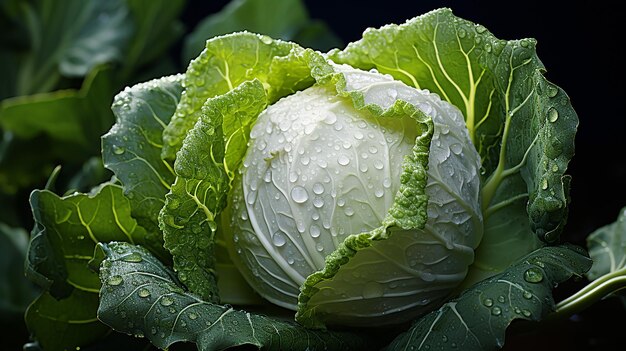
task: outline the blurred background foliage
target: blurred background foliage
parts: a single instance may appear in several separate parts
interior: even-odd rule
[[[110,107],[114,95],[125,87],[154,78],[185,71],[189,61],[201,51],[206,38],[235,31],[246,30],[292,41],[323,51],[357,39],[366,27],[376,27],[389,23],[399,23],[435,8],[449,6],[459,16],[484,25],[500,38],[537,37],[539,55],[548,69],[547,76],[567,91],[580,118],[581,127],[577,135],[577,154],[569,167],[573,178],[570,213],[565,240],[583,245],[587,234],[614,219],[626,196],[626,164],[624,160],[626,121],[623,110],[614,107],[626,93],[624,84],[614,84],[624,73],[622,47],[616,39],[623,31],[619,11],[611,10],[612,4],[604,2],[577,2],[566,5],[527,0],[522,7],[495,1],[472,1],[458,2],[443,0],[403,1],[265,0],[0,0],[0,327],[3,337],[1,349],[16,350],[30,340],[24,319],[25,309],[34,301],[38,311],[67,308],[24,277],[24,261],[33,224],[28,195],[34,189],[49,188],[60,195],[87,190],[111,178],[111,173],[102,166],[100,137],[115,123]],[[580,315],[569,323],[546,331],[526,330],[507,337],[507,348],[511,350],[535,347],[540,344],[547,348],[599,349],[619,333],[619,323],[605,322],[604,313],[620,307],[606,303]],[[142,340],[103,330],[104,339],[82,350],[150,349]],[[61,350],[68,335],[60,333],[64,321],[41,318],[30,323],[50,323],[50,334],[38,337],[56,339]],[[581,286],[562,287],[564,297]],[[31,341],[24,349],[38,350],[38,344]],[[567,340],[552,338],[553,334],[571,335]]]
[[[0,295],[0,327],[7,336],[2,342],[2,349],[19,349],[30,338],[25,324],[38,330],[50,330],[37,336],[56,349],[65,349],[82,336],[68,335],[79,330],[66,328],[69,321],[50,318],[72,308],[62,301],[94,303],[73,295],[71,300],[57,300],[51,292],[36,286],[24,277],[24,262],[33,221],[28,194],[34,189],[50,188],[60,195],[83,192],[111,178],[111,173],[102,166],[100,137],[114,124],[114,117],[110,107],[115,94],[127,86],[154,78],[185,71],[188,62],[200,53],[207,38],[235,31],[246,30],[297,42],[324,51],[342,44],[323,22],[311,19],[303,2],[299,0],[240,0],[207,2],[203,3],[181,0],[0,0]],[[106,335],[106,343],[100,342],[93,349],[108,349],[116,344],[129,346],[128,340],[119,335],[114,335],[106,328],[99,333],[93,329],[83,335]],[[37,342],[26,344],[25,349],[39,349]],[[193,24],[185,23],[185,17],[193,17]],[[144,343],[133,340],[135,347],[143,347]],[[30,303],[33,313],[24,314]],[[88,344],[91,340],[80,340],[80,344]]]

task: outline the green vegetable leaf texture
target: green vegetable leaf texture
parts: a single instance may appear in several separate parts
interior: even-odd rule
[[[574,135],[579,121],[565,93],[543,77],[544,67],[536,55],[534,39],[505,41],[497,39],[483,27],[454,16],[449,9],[440,9],[415,18],[401,25],[390,25],[366,31],[362,40],[349,44],[343,51],[335,50],[329,54],[333,60],[366,69],[375,68],[413,86],[434,92],[463,111],[470,136],[482,159],[482,195],[484,222],[484,237],[477,251],[473,274],[476,281],[502,270],[515,260],[547,242],[557,241],[566,218],[569,178],[564,173],[574,150]]]
[[[252,123],[267,104],[266,93],[260,81],[254,80],[242,84],[230,92],[208,100],[203,107],[200,118],[185,140],[175,164],[177,178],[166,198],[166,203],[160,215],[161,227],[164,232],[165,246],[174,255],[174,267],[178,272],[180,279],[195,293],[210,301],[220,301],[216,290],[215,271],[215,236],[219,215],[225,206],[233,170],[237,169],[241,161]]]
[[[595,280],[607,274],[622,271],[626,271],[626,207],[620,211],[617,221],[598,229],[588,236],[587,243],[589,254],[593,261],[593,264],[586,276],[591,280]]]
[[[485,350],[499,350],[504,344],[505,330],[513,320],[520,319],[538,321],[556,308],[552,295],[552,288],[573,276],[581,276],[591,267],[591,261],[582,249],[571,246],[543,247],[526,256],[503,272],[477,284],[464,292],[461,296],[446,303],[439,309],[417,320],[410,330],[400,335],[388,346],[386,350],[433,349]]]
[[[236,310],[231,307],[213,304],[202,300],[198,296],[184,291],[177,283],[173,273],[147,251],[141,247],[125,243],[111,243],[99,245],[107,256],[101,264],[100,275],[102,281],[101,298],[98,314],[98,318],[119,332],[146,337],[156,346],[164,349],[177,342],[186,341],[195,343],[199,350],[223,350],[234,346],[250,345],[267,350],[288,350],[311,349],[340,350],[363,350],[376,349],[380,346],[373,339],[347,332],[312,331],[292,322],[279,321],[260,315]],[[136,256],[142,258],[131,264],[123,259],[129,256]]]
[[[75,289],[68,296],[58,299],[46,292],[41,295],[29,306],[25,316],[27,326],[37,339],[42,348],[46,350],[72,350],[92,344],[110,333],[110,328],[99,321],[96,316],[99,298],[97,294]]]
[[[170,123],[163,133],[164,146],[162,155],[165,159],[173,160],[181,146],[186,134],[194,125],[198,119],[203,105],[208,98],[220,95],[232,90],[245,81],[256,79],[267,85],[270,102],[273,102],[282,96],[313,83],[309,75],[299,76],[297,65],[290,75],[283,69],[297,59],[292,51],[300,48],[295,44],[271,39],[270,37],[242,32],[214,38],[207,41],[205,50],[195,59],[191,62],[183,79],[183,85],[185,92]],[[286,82],[284,87],[280,82]]]
[[[319,50],[326,50],[340,45],[340,41],[323,22],[317,22],[310,19],[302,0],[232,0],[221,11],[205,18],[186,39],[183,51],[183,61],[188,62],[201,52],[207,39],[221,35],[244,30],[265,35],[279,39],[293,41],[303,46]]]
[[[163,241],[158,225],[158,214],[165,202],[165,197],[175,179],[174,171],[168,163],[161,159],[162,143],[162,133],[173,114],[182,92],[182,75],[176,75],[162,78],[139,84],[126,89],[115,97],[112,107],[117,122],[102,139],[102,155],[105,166],[115,173],[116,177],[121,181],[125,196],[129,199],[132,215],[140,225],[148,230],[149,239],[146,241],[150,248],[161,257],[168,256],[162,247]]]
[[[30,200],[34,218],[36,222],[29,249],[26,266],[26,274],[46,290],[33,304],[26,315],[26,320],[30,330],[42,344],[54,344],[61,341],[63,345],[84,346],[102,336],[102,332],[88,333],[76,332],[82,328],[92,328],[99,331],[106,330],[96,319],[96,313],[100,281],[97,273],[90,268],[89,261],[93,259],[95,246],[98,242],[119,241],[127,241],[131,243],[146,244],[146,230],[138,225],[130,215],[130,203],[123,195],[121,186],[105,183],[88,194],[76,193],[62,198],[47,190],[37,190],[32,193]],[[58,336],[50,330],[64,330],[63,340],[54,340]],[[131,263],[136,257],[129,256],[124,259]],[[60,313],[67,310],[67,314]]]

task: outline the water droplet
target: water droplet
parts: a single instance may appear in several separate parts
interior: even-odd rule
[[[338,157],[337,161],[340,165],[345,166],[349,164],[350,163],[350,159],[345,155],[344,156],[343,154]]]
[[[375,161],[374,162],[374,167],[379,170],[383,169],[384,167],[384,165],[382,161],[381,160],[377,160]]]
[[[524,291],[523,294],[522,294],[525,299],[531,299],[533,297],[532,293],[528,291]]]
[[[354,215],[355,212],[354,211],[352,208],[353,207],[346,207],[345,212],[346,216],[350,217],[350,216]]]
[[[368,150],[371,154],[376,154],[378,152],[378,148],[377,147],[372,145],[372,146],[369,147]]]
[[[525,309],[524,309],[521,311],[524,316],[529,317],[531,316],[531,312],[529,310]]]
[[[466,31],[462,28],[460,28],[457,33],[459,38],[465,38],[466,35]]]
[[[337,206],[342,207],[345,205],[345,199],[341,198],[340,197],[337,201]]]
[[[557,121],[559,116],[559,114],[557,110],[553,107],[551,107],[548,111],[548,120],[553,123]]]
[[[107,279],[107,284],[113,286],[117,286],[121,284],[123,282],[123,278],[119,275],[115,275],[110,277]]]
[[[137,263],[142,261],[142,258],[140,254],[135,252],[136,253],[132,253],[121,258],[121,260],[125,261],[126,262]]]
[[[160,304],[163,306],[171,306],[174,302],[175,301],[171,298],[167,296],[163,296],[160,300]]]
[[[321,233],[320,228],[316,225],[311,225],[310,229],[309,229],[311,237],[315,238],[319,237]]]
[[[313,201],[313,203],[314,207],[319,208],[323,207],[324,203],[323,199],[320,197],[315,197]]]
[[[499,296],[498,297],[498,302],[503,303],[507,300],[506,299],[505,296],[501,295]]]
[[[552,168],[552,172],[554,172],[555,173],[559,171],[559,166],[557,164],[553,164]]]
[[[156,335],[157,333],[157,329],[154,327],[151,328],[151,333],[152,335]]]
[[[483,305],[487,307],[489,307],[493,306],[493,300],[491,298],[487,298],[483,300]]]
[[[196,313],[192,312],[190,312],[188,316],[190,318],[188,319],[195,320],[199,317],[198,316]]]
[[[113,146],[113,153],[117,155],[121,155],[122,154],[126,151],[125,150],[123,147],[117,146]]]
[[[453,144],[450,146],[450,150],[456,155],[457,155],[461,154],[462,150],[462,146],[459,144]]]
[[[374,193],[377,198],[380,198],[384,195],[384,191],[381,189],[376,189]]]
[[[547,86],[547,92],[546,92],[548,96],[549,97],[553,98],[554,97],[558,94],[558,89],[556,86],[549,84]]]
[[[487,43],[486,42],[484,49],[485,47],[485,51],[489,53],[492,51],[492,47],[491,44]]]
[[[320,242],[319,241],[316,245],[316,248],[318,252],[324,251],[323,250],[324,248],[322,243]]]
[[[151,293],[150,292],[148,289],[144,288],[143,288],[138,291],[138,296],[144,298],[149,297]]]
[[[486,31],[486,27],[485,27],[482,25],[477,25],[476,27],[476,31],[479,33],[484,33]]]
[[[270,45],[268,44],[272,44],[273,40],[271,37],[265,35],[261,35],[263,36],[260,36],[260,40],[265,44]]]
[[[383,187],[388,188],[391,186],[391,180],[388,178],[384,178],[383,181]]]
[[[286,240],[284,236],[284,235],[279,232],[278,232],[273,235],[272,239],[275,246],[280,247],[284,246],[286,244]]]
[[[291,191],[291,196],[293,201],[297,203],[303,203],[307,201],[309,196],[307,191],[304,187],[300,186],[295,186]]]
[[[544,179],[543,177],[541,187],[544,191],[545,190],[548,188],[548,181],[545,177]]]
[[[491,313],[492,315],[497,316],[501,315],[502,311],[500,307],[495,306],[495,307],[492,308]]]
[[[327,111],[324,119],[323,122],[330,125],[334,124],[337,120],[337,118],[336,114],[331,111]]]
[[[320,183],[315,183],[312,188],[314,193],[318,195],[322,194],[324,191],[325,190],[323,185]]]
[[[357,131],[358,132],[354,133],[354,138],[358,140],[362,140],[364,137],[364,136],[361,132]]]
[[[541,269],[540,269],[536,267],[532,267],[530,268],[524,272],[524,278],[527,282],[534,283],[538,283],[542,281],[543,279],[543,275]]]
[[[384,292],[383,286],[380,283],[376,282],[367,282],[363,288],[362,296],[367,299],[372,298],[377,298],[383,296]]]

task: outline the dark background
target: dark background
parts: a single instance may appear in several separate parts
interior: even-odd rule
[[[562,240],[585,246],[585,237],[596,228],[615,221],[620,209],[626,205],[626,108],[624,56],[625,14],[608,1],[579,1],[575,2],[537,1],[452,1],[416,0],[396,1],[388,0],[368,1],[306,0],[311,18],[323,20],[346,43],[360,39],[363,29],[393,23],[400,24],[413,17],[440,7],[450,7],[457,16],[483,25],[500,39],[536,38],[538,54],[547,69],[546,78],[564,89],[568,94],[580,120],[576,141],[576,154],[570,164],[568,173],[572,175],[570,215]],[[622,350],[626,344],[626,333],[623,322],[626,312],[619,299],[613,298],[601,302],[566,321],[552,324],[544,323],[515,323],[507,334],[505,350],[555,350]],[[209,11],[218,11],[228,1],[215,1],[208,4],[202,1],[193,1],[183,17],[190,29]],[[555,292],[557,301],[580,289],[585,281],[563,283]]]

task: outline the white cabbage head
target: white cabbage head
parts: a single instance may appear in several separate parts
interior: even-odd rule
[[[457,108],[427,91],[418,90],[373,71],[367,72],[344,66],[332,65],[345,76],[346,90],[361,92],[366,105],[373,104],[387,110],[397,99],[408,102],[432,118],[434,131],[429,152],[426,193],[429,197],[427,222],[423,229],[384,228],[389,236],[383,240],[373,239],[369,247],[346,257],[345,252],[335,252],[349,235],[375,231],[382,225],[398,193],[405,157],[410,154],[418,134],[415,120],[408,117],[398,118],[378,117],[366,109],[355,109],[352,99],[337,93],[335,86],[318,84],[277,101],[260,115],[251,133],[247,153],[230,198],[233,234],[233,258],[249,283],[264,298],[283,307],[296,310],[301,289],[307,278],[327,265],[340,263],[341,267],[331,278],[316,282],[317,293],[304,299],[308,309],[330,324],[367,325],[375,318],[377,325],[406,321],[435,307],[464,280],[482,234],[482,219],[479,197],[479,156],[470,140],[463,117]]]

